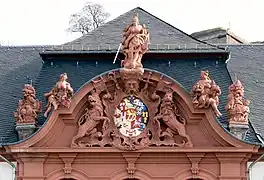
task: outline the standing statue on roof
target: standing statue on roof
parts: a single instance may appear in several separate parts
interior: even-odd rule
[[[123,39],[122,43],[123,47],[123,53],[125,54],[125,58],[122,62],[122,66],[125,68],[130,69],[139,69],[143,72],[143,66],[141,62],[142,57],[144,53],[148,50],[149,38],[149,34],[147,30],[145,25],[140,25],[139,22],[138,16],[134,16],[132,22],[124,31]]]
[[[200,80],[194,85],[192,89],[191,94],[193,98],[192,101],[195,107],[198,108],[207,108],[211,105],[214,111],[216,116],[218,117],[222,115],[218,109],[219,101],[219,95],[221,95],[221,90],[219,86],[217,85],[216,85],[215,81],[211,80],[209,76],[209,72],[207,71],[201,71],[200,78]]]
[[[45,117],[47,117],[49,112],[51,111],[53,105],[55,111],[59,106],[67,107],[68,108],[70,107],[71,99],[73,95],[73,90],[71,86],[67,81],[68,78],[66,73],[64,73],[60,75],[60,80],[57,82],[55,87],[49,92],[44,94],[44,95],[47,99],[48,103],[46,112],[44,114]]]

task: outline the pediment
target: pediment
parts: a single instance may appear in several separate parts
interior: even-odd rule
[[[14,151],[19,148],[50,149],[63,149],[66,151],[74,151],[78,152],[87,151],[132,151],[136,150],[147,151],[186,151],[201,150],[206,148],[211,150],[237,147],[249,149],[253,149],[256,147],[235,138],[218,123],[213,111],[211,108],[203,109],[194,109],[190,95],[177,81],[161,73],[147,69],[144,70],[144,74],[138,80],[138,84],[133,81],[131,82],[127,79],[122,78],[122,71],[118,69],[103,74],[89,81],[74,95],[70,108],[60,108],[53,112],[44,126],[33,136],[29,139],[21,143],[9,147]],[[137,128],[127,128],[128,134],[121,133],[119,125],[116,122],[120,113],[120,103],[124,103],[124,98],[128,103],[130,96],[143,104],[147,110],[140,113],[143,115],[137,118],[144,120],[144,116],[148,118],[145,122],[138,125]],[[132,129],[139,134],[134,134],[128,131]],[[174,108],[173,116],[169,113]],[[129,122],[132,118],[127,117]],[[172,105],[167,107],[166,103]],[[93,107],[90,104],[95,103]],[[163,115],[161,111],[165,112]]]
[[[221,115],[217,108],[218,96],[220,89],[208,76],[208,72],[204,71],[203,76],[202,84],[195,85],[197,93],[201,91],[204,86],[204,93],[196,96],[197,104],[201,103],[198,108],[194,108],[193,102],[189,93],[174,79],[159,72],[143,68],[141,61],[143,56],[149,48],[150,33],[144,24],[140,25],[138,16],[134,16],[130,25],[124,31],[123,40],[119,47],[125,56],[121,63],[122,68],[101,74],[84,84],[72,98],[73,90],[67,81],[67,74],[63,74],[55,87],[50,92],[45,95],[48,99],[49,104],[47,110],[44,115],[47,115],[53,105],[54,110],[44,125],[37,133],[27,140],[15,145],[9,146],[13,151],[25,149],[27,151],[39,149],[39,151],[67,151],[71,152],[94,151],[134,151],[138,150],[143,151],[190,151],[197,150],[201,151],[209,148],[213,151],[217,149],[240,147],[252,152],[256,146],[248,144],[237,139],[230,135],[217,121],[215,115]],[[210,83],[209,87],[205,86],[204,83]],[[205,106],[206,101],[209,105]]]

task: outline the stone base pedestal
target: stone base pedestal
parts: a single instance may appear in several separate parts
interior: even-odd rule
[[[22,140],[27,138],[35,132],[36,126],[33,124],[17,124],[16,126],[16,130],[18,133],[19,140]]]
[[[247,131],[249,128],[250,127],[246,124],[229,124],[229,128],[231,133],[238,138],[242,140],[243,140],[245,136]]]

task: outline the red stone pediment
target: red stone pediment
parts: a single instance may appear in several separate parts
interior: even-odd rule
[[[29,151],[36,152],[40,151],[61,152],[114,152],[139,150],[143,152],[154,151],[160,152],[161,151],[190,152],[192,151],[209,152],[213,152],[217,149],[224,152],[239,148],[246,152],[251,152],[256,151],[258,147],[254,145],[248,144],[234,137],[222,127],[216,118],[211,108],[205,109],[194,109],[190,95],[177,81],[161,73],[149,70],[145,70],[143,77],[139,83],[139,89],[144,89],[147,83],[148,85],[146,92],[150,93],[155,91],[157,96],[160,96],[160,101],[147,99],[140,93],[136,96],[143,101],[148,108],[149,114],[149,122],[150,124],[161,110],[162,102],[168,92],[172,94],[173,102],[177,110],[177,118],[184,119],[184,125],[174,125],[179,127],[174,130],[165,122],[164,117],[156,118],[156,121],[159,121],[159,128],[155,128],[157,124],[153,123],[151,129],[151,135],[146,137],[142,135],[137,141],[139,143],[138,148],[123,148],[116,143],[125,141],[128,139],[114,140],[108,143],[109,138],[105,140],[102,144],[89,144],[88,146],[82,145],[72,146],[73,138],[80,129],[78,122],[87,110],[89,97],[96,88],[99,98],[108,93],[116,96],[116,102],[112,104],[103,103],[102,108],[105,110],[101,116],[108,118],[110,122],[108,129],[114,129],[113,117],[107,117],[114,114],[115,103],[119,103],[126,96],[122,89],[115,94],[117,88],[123,89],[124,85],[119,70],[108,73],[105,73],[95,78],[84,85],[80,89],[73,97],[70,108],[60,108],[53,112],[41,129],[35,135],[23,142],[8,147],[9,151],[16,152]],[[167,139],[166,135],[170,133],[177,135],[176,129],[179,133],[179,128],[184,128],[185,132],[177,138],[181,142],[185,142],[185,145],[179,145],[182,143],[171,142],[171,137],[164,144],[164,138]],[[163,138],[155,137],[155,130],[160,131],[159,135],[165,134]],[[98,131],[102,129],[103,121],[95,126]],[[79,138],[85,141],[87,135]],[[143,142],[143,140],[147,140],[147,143]],[[149,142],[147,138],[152,139]],[[190,142],[188,146],[186,142]],[[151,126],[147,124],[146,127]],[[129,144],[131,142],[124,142]],[[113,132],[116,133],[115,129]]]

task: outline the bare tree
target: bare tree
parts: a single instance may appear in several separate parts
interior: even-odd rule
[[[102,5],[98,4],[90,3],[86,3],[82,9],[79,13],[72,14],[70,18],[69,25],[70,25],[69,30],[72,32],[80,32],[83,34],[85,34],[102,25],[106,22],[106,20],[110,15],[109,13],[105,11]]]

